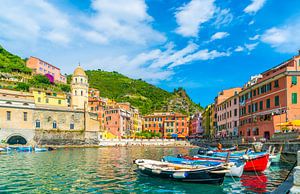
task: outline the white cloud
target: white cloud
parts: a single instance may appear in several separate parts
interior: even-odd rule
[[[300,31],[300,18],[296,18],[298,19],[294,20],[287,24],[283,26],[279,27],[274,27],[269,29],[265,31],[261,37],[261,40],[266,43],[270,45],[274,48],[279,52],[286,53],[295,53],[300,47],[300,35],[299,37]]]
[[[225,25],[225,26],[231,23],[233,19],[233,14],[230,13],[230,8],[221,10],[220,8],[216,8],[218,9],[215,11],[217,14],[215,20],[213,24],[214,25],[218,28],[220,28],[220,27]]]
[[[148,81],[152,83],[156,83],[163,80],[167,80],[172,78],[175,73],[174,68],[181,65],[185,65],[192,62],[196,61],[200,61],[211,60],[219,57],[228,56],[232,53],[228,52],[222,52],[214,50],[210,51],[207,49],[198,50],[198,46],[194,43],[190,42],[187,46],[181,49],[177,50],[173,43],[168,43],[164,48],[160,49],[155,49],[148,51],[140,53],[133,57],[129,57],[125,55],[113,58],[109,57],[98,59],[93,60],[88,62],[88,64],[95,64],[93,66],[109,71],[117,71],[121,73],[136,79],[141,78]]]
[[[257,42],[258,43],[249,44],[245,44],[245,48],[249,50],[247,51],[251,51],[255,49],[259,43]]]
[[[249,40],[255,40],[259,39],[260,35],[256,35],[252,37],[249,37]]]
[[[107,0],[92,0],[92,7],[96,13],[86,20],[94,32],[93,34],[99,33],[99,36],[103,37],[103,40],[108,40],[112,41],[117,40],[121,40],[139,44],[144,44],[156,42],[163,42],[167,39],[161,33],[155,30],[151,27],[151,23],[153,19],[147,12],[147,6],[144,0],[113,0],[115,1]],[[98,42],[102,42],[101,40]]]
[[[204,49],[188,55],[178,60],[173,62],[168,68],[174,68],[174,67],[182,65],[187,64],[193,61],[204,60],[211,60],[220,57],[226,56],[230,56],[232,54],[229,52],[220,52],[215,50],[209,51],[208,49]]]
[[[6,0],[2,0],[0,8],[0,24],[1,34],[4,38],[13,40],[17,39],[30,42],[40,39],[48,40],[57,44],[66,44],[70,42],[72,28],[69,19],[68,15],[64,14],[48,2],[44,1],[26,0],[28,1]]]
[[[252,20],[248,23],[248,25],[252,25],[256,22],[253,20]]]
[[[244,10],[245,13],[255,14],[258,11],[263,7],[266,1],[267,0],[252,0],[251,4],[248,5]]]
[[[215,33],[213,36],[212,34],[211,41],[213,41],[218,39],[222,39],[230,35],[228,34],[230,33],[224,32],[219,32]]]
[[[201,24],[202,24],[210,20],[213,16],[216,10],[216,8],[214,4],[214,0],[192,0],[187,4],[186,4],[179,8],[177,12],[175,13],[176,21],[179,26],[176,30],[177,33],[183,36],[188,37],[197,37],[200,29]]]
[[[241,52],[244,51],[244,47],[240,46],[237,46],[235,50],[233,51],[237,52]]]

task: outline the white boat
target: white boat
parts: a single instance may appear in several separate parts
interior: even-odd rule
[[[244,171],[244,169],[245,163],[244,163],[239,166],[233,165],[230,167],[230,171],[228,174],[227,172],[225,176],[236,177],[241,177]]]

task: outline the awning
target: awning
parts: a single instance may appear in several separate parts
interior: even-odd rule
[[[279,127],[295,127],[300,126],[300,120],[294,120],[292,121],[287,122],[283,123],[280,123],[275,126]]]

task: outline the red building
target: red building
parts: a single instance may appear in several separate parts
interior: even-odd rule
[[[300,86],[299,80],[300,74],[300,54],[260,74],[256,76],[251,77],[251,79],[243,88],[239,94],[240,104],[239,108],[240,112],[240,121],[239,134],[249,139],[255,139],[263,137],[269,139],[275,132],[281,129],[275,125],[280,123],[300,119],[300,104],[299,100]]]
[[[187,116],[179,113],[172,113],[166,112],[168,113],[156,113],[149,115],[144,116],[144,130],[154,132],[160,132],[165,138],[173,135],[177,135],[179,137],[185,137],[189,135],[188,118]]]

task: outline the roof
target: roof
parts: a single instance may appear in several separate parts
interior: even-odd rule
[[[79,65],[75,70],[73,74],[73,76],[86,76],[86,74],[82,67]]]
[[[38,59],[38,60],[43,62],[46,63],[46,64],[51,66],[59,70],[61,69],[57,67],[41,59],[37,57],[31,56],[31,58],[33,58]]]

